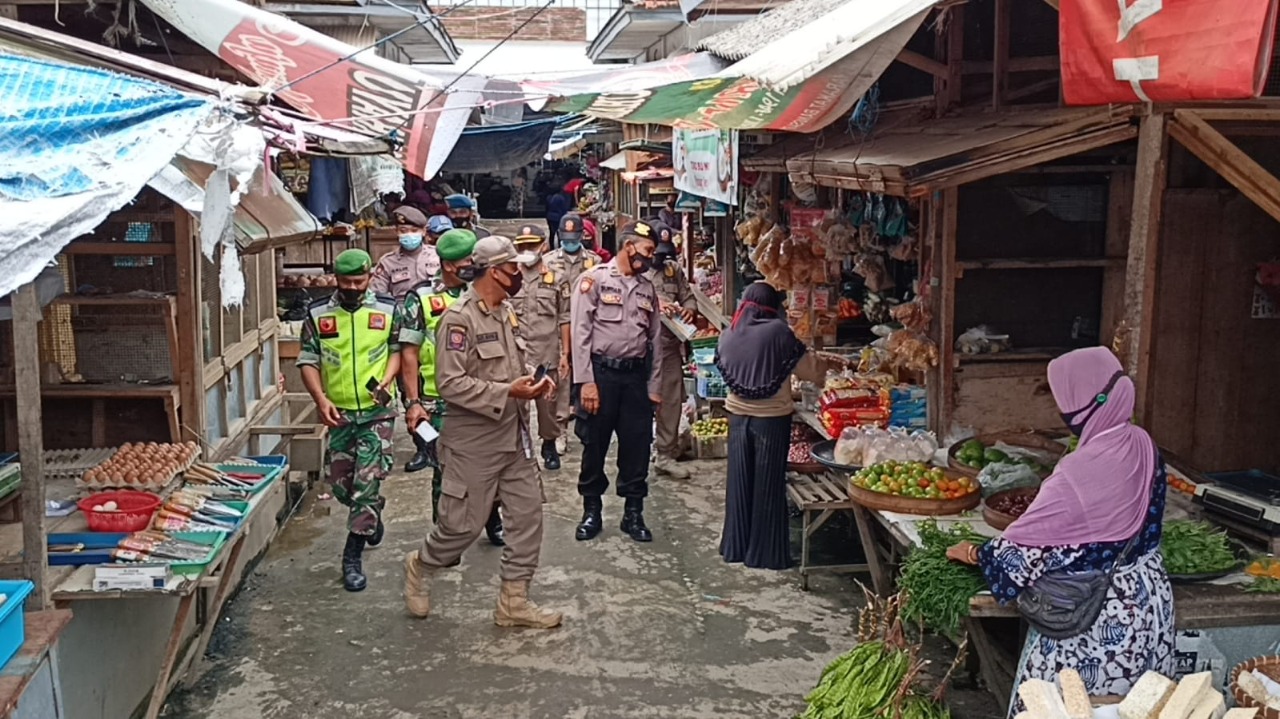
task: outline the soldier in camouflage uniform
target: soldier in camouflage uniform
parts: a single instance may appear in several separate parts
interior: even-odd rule
[[[400,367],[399,336],[402,319],[394,299],[369,291],[372,260],[363,250],[346,250],[333,263],[339,289],[330,297],[313,302],[303,325],[301,351],[297,360],[304,385],[315,402],[320,420],[329,428],[327,457],[328,477],[338,501],[349,508],[347,523],[348,535],[342,558],[343,583],[348,591],[363,591],[367,582],[360,563],[364,545],[377,546],[383,540],[384,528],[381,516],[385,503],[379,488],[394,462],[391,447],[396,412],[389,401],[379,402],[393,392]]]

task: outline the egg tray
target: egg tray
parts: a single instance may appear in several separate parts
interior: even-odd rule
[[[193,456],[173,473],[165,477],[153,477],[148,480],[132,483],[101,480],[91,483],[84,480],[83,476],[90,469],[96,468],[108,462],[118,450],[112,452],[111,456],[101,460],[98,464],[84,470],[76,478],[76,487],[82,489],[96,490],[113,489],[135,489],[145,491],[159,491],[169,486],[175,479],[193,466],[200,459],[201,451],[198,447]]]
[[[69,479],[79,481],[84,473],[106,461],[115,454],[117,450],[112,448],[88,448],[78,449],[49,450],[44,453],[42,475],[46,480]]]

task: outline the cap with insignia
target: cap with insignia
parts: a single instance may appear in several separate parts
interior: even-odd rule
[[[395,209],[392,213],[398,224],[404,224],[411,225],[415,227],[426,227],[428,223],[425,215],[419,210],[411,206],[402,206]]]
[[[546,240],[546,232],[542,227],[532,224],[520,225],[515,237],[515,245],[539,245]]]
[[[463,229],[450,229],[442,234],[436,244],[437,253],[441,260],[455,262],[465,259],[472,254],[477,243],[477,238],[473,232]]]
[[[468,196],[461,194],[453,194],[445,197],[445,203],[449,209],[458,209],[473,210],[475,206],[473,200]]]
[[[537,256],[530,253],[519,253],[510,239],[500,236],[490,236],[477,241],[473,254],[473,258],[476,264],[483,267],[489,267],[510,262],[526,264],[537,260]]]
[[[562,241],[565,240],[572,242],[581,240],[583,236],[584,224],[582,218],[576,213],[566,213],[561,220],[557,231],[557,235]]]
[[[637,221],[624,226],[621,233],[625,239],[646,239],[656,242],[658,238],[658,233],[653,225],[644,221]]]
[[[358,249],[348,249],[339,254],[334,262],[334,273],[339,276],[357,276],[370,272],[372,265],[371,257],[366,251]]]
[[[436,235],[441,235],[451,229],[453,229],[453,224],[449,217],[442,215],[435,215],[428,220],[427,227],[428,231]]]

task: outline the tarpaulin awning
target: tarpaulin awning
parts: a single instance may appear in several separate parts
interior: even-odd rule
[[[622,171],[626,169],[627,163],[626,151],[620,151],[599,163],[600,168],[616,171]]]
[[[458,173],[481,173],[498,172],[515,169],[540,160],[546,152],[557,123],[556,118],[547,119],[502,126],[474,127],[465,129],[444,166],[446,171]]]
[[[794,156],[786,161],[787,171],[815,184],[907,196],[912,196],[1022,169],[1136,137],[1129,111],[1106,108],[1066,108],[1053,110],[1012,112],[933,120],[927,123],[895,126],[863,140],[848,139],[844,143]]]
[[[701,48],[751,48],[743,58],[732,64],[710,52],[693,53],[657,63],[642,64],[620,73],[621,79],[593,77],[523,83],[527,92],[542,92],[556,97],[547,104],[560,112],[577,112],[626,122],[744,130],[816,131],[845,115],[899,54],[937,0],[794,0],[704,41]],[[775,38],[760,48],[760,38]]]
[[[0,295],[5,295],[34,279],[72,239],[91,232],[111,213],[132,200],[152,176],[161,171],[217,109],[212,98],[185,93],[145,80],[122,76],[107,71],[0,53],[0,97],[4,97],[4,112],[0,119]]]
[[[483,81],[461,81],[445,92],[445,83],[419,70],[364,52],[286,18],[235,0],[143,0],[144,4],[184,34],[313,120],[333,122],[375,137],[394,137],[403,141],[396,154],[409,171],[426,179],[434,176],[446,160],[478,101]]]

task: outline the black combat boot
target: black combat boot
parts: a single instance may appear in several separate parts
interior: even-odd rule
[[[561,466],[561,462],[559,454],[557,450],[555,440],[544,440],[542,446],[542,454],[544,461],[545,468],[550,471],[560,470]]]
[[[621,525],[621,531],[631,537],[635,542],[650,542],[653,538],[652,532],[646,527],[643,515],[643,498],[626,498],[624,513]]]
[[[385,526],[381,517],[379,517],[377,523],[374,534],[367,538],[367,543],[368,547],[377,547],[383,540],[385,533]]]
[[[419,435],[415,432],[409,432],[412,438],[416,448],[415,454],[405,465],[404,470],[408,473],[414,473],[424,469],[430,465],[428,443]]]
[[[489,542],[494,546],[500,547],[505,546],[504,530],[499,507],[496,503],[492,509],[491,514],[485,526],[485,529]]]
[[[365,536],[349,533],[342,557],[343,587],[350,592],[358,592],[366,589],[367,581],[362,569],[361,556],[366,541]]]
[[[601,497],[583,497],[583,517],[575,532],[576,540],[583,541],[594,539],[602,530],[603,524],[602,513],[603,505]]]

